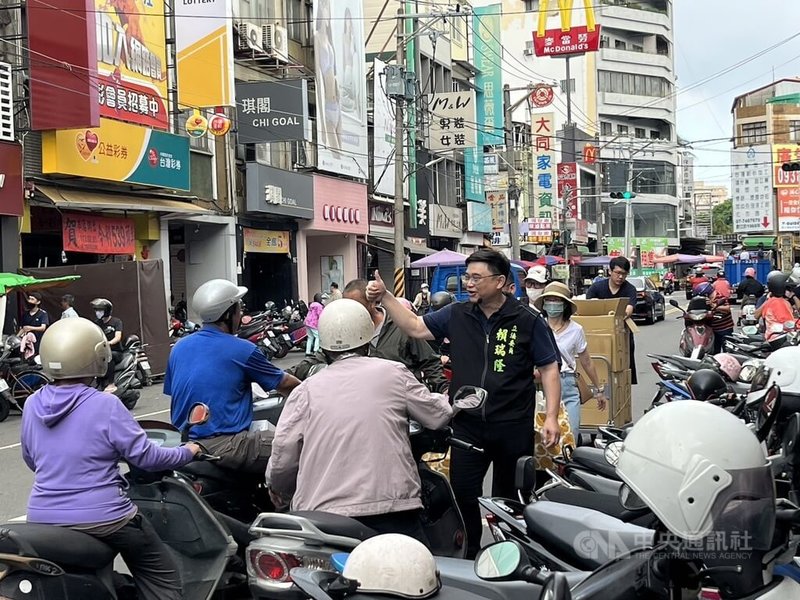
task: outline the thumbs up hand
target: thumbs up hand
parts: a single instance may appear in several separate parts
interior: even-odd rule
[[[387,291],[386,285],[382,279],[378,270],[375,270],[374,275],[375,279],[367,284],[367,299],[371,302],[378,302],[382,300]]]

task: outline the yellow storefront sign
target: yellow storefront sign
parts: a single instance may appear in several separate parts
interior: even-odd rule
[[[243,228],[244,251],[254,253],[277,253],[288,254],[290,250],[289,243],[289,231],[260,230],[249,228]]]
[[[800,187],[800,171],[788,170],[783,170],[783,164],[788,163],[800,162],[800,144],[772,144],[773,160],[773,186],[776,188],[795,188]]]

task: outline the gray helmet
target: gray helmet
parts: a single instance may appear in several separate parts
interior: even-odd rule
[[[238,286],[228,280],[220,279],[213,279],[201,285],[196,291],[192,300],[192,308],[199,316],[203,323],[213,323],[219,320],[230,307],[235,305],[247,292],[248,288]]]
[[[342,299],[330,304],[323,310],[319,319],[318,329],[320,340],[320,347],[324,350],[339,352],[358,349],[369,343],[374,335],[374,324],[367,309],[359,302],[349,299]]]
[[[787,287],[788,276],[781,271],[777,270],[772,270],[767,277],[767,285],[769,292],[775,296],[782,296],[785,294]]]
[[[94,323],[83,317],[58,320],[47,328],[42,338],[40,348],[40,356],[44,373],[53,379],[70,379],[101,376],[105,374],[111,357],[110,346],[103,331]]]
[[[430,303],[433,311],[439,310],[454,301],[452,295],[445,291],[440,291],[435,293],[431,297]]]

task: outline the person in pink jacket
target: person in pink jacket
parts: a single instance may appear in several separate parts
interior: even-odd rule
[[[311,358],[319,349],[319,340],[318,325],[320,316],[324,308],[322,302],[321,293],[316,293],[310,306],[304,322],[307,332],[306,356]]]
[[[324,511],[354,518],[380,533],[402,533],[428,544],[420,519],[421,484],[409,442],[408,421],[409,417],[429,429],[439,429],[449,422],[453,413],[446,395],[431,392],[401,363],[366,356],[374,331],[372,320],[366,308],[354,300],[342,299],[325,307],[319,322],[320,343],[329,360],[329,366],[301,383],[288,398],[277,426],[266,476],[275,505],[285,505],[291,497],[291,509],[298,511]]]

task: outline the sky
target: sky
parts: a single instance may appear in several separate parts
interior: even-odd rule
[[[682,139],[691,141],[725,137],[725,141],[693,144],[696,157],[695,179],[730,187],[730,155],[731,143],[727,140],[733,136],[731,106],[736,96],[786,77],[800,77],[800,0],[674,0],[675,69],[677,74],[677,132]],[[704,83],[699,83],[795,34],[799,35],[771,51]]]

